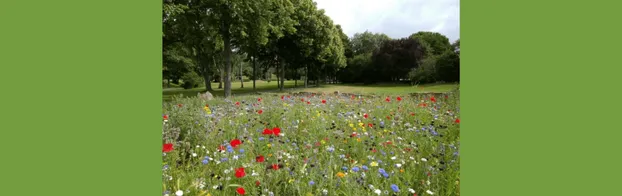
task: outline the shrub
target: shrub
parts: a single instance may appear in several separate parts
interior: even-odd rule
[[[182,86],[184,89],[188,89],[197,87],[201,84],[203,83],[203,78],[200,76],[195,72],[188,72],[182,76],[183,83]]]

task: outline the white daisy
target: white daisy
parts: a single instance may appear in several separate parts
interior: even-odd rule
[[[182,196],[184,192],[180,190],[179,190],[174,194],[177,196]]]

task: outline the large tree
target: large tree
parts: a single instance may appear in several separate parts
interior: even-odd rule
[[[424,42],[429,45],[430,49],[428,51],[430,54],[435,55],[439,55],[452,48],[451,44],[448,38],[445,36],[441,34],[436,32],[420,31],[409,36],[409,38],[414,39],[419,39],[420,42]]]

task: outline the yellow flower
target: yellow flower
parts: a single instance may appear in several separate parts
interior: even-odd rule
[[[354,124],[350,123],[349,125],[350,127],[354,127]]]
[[[361,142],[361,139],[359,138],[357,138],[357,142]]]
[[[203,109],[205,110],[207,114],[211,114],[211,112],[210,108],[206,105]]]
[[[286,166],[289,166],[290,164],[291,163],[286,163]]]
[[[351,128],[355,131],[358,129],[356,128]]]
[[[294,182],[294,179],[290,179],[289,182],[290,183]]]
[[[370,166],[374,167],[378,166],[378,163],[374,161],[370,163]]]
[[[266,144],[268,145],[266,146],[270,148],[272,145],[273,144]]]
[[[360,122],[359,121],[359,126],[364,127],[364,123]]]
[[[273,154],[268,154],[269,157],[273,156],[271,155]]]
[[[404,169],[400,169],[400,172],[403,173],[404,173],[405,170]]]
[[[325,144],[326,143],[325,140],[321,140],[321,144]]]
[[[341,178],[345,177],[345,173],[341,172],[339,172],[338,171],[337,176]]]
[[[384,132],[388,132],[388,130],[384,129]]]

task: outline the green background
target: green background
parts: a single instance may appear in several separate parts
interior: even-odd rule
[[[0,114],[1,154],[0,163],[1,195],[161,195],[161,1],[12,1],[0,1],[0,82],[2,86]],[[461,190],[463,195],[617,195],[620,172],[620,100],[620,47],[619,3],[612,1],[503,1],[479,0],[461,2],[462,81],[461,88],[462,143]]]

